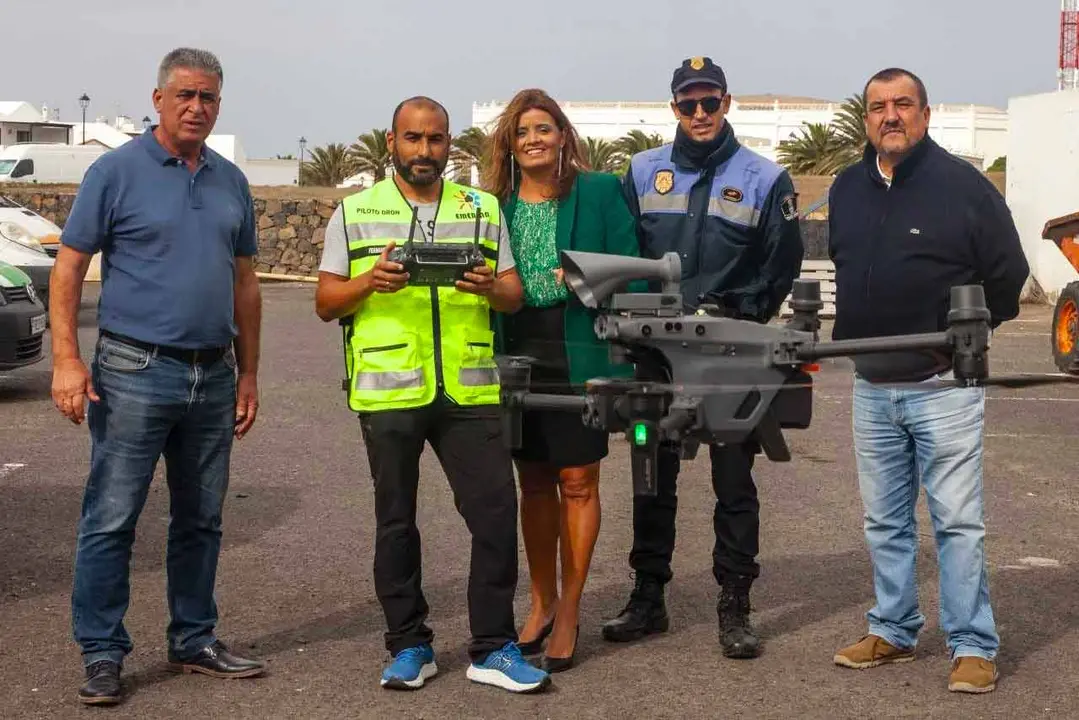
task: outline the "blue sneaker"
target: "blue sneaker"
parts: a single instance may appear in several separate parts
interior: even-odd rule
[[[499,650],[490,653],[482,663],[472,663],[467,670],[467,677],[474,682],[495,686],[516,693],[529,693],[541,691],[550,684],[550,677],[548,673],[528,663],[515,643],[510,642]]]
[[[437,670],[433,650],[429,643],[399,651],[392,663],[383,671],[380,683],[385,688],[404,690],[412,690],[421,688],[426,680],[437,675]]]

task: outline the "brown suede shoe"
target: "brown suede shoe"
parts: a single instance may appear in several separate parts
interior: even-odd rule
[[[949,679],[948,690],[954,692],[979,693],[990,692],[994,690],[999,673],[994,662],[978,657],[965,656],[956,658],[953,662]]]
[[[834,664],[855,669],[866,669],[889,663],[909,662],[915,659],[913,650],[903,650],[895,647],[882,638],[874,635],[866,635],[858,643],[842,649],[834,655]]]

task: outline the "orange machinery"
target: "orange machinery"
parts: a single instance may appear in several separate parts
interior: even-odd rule
[[[1062,372],[1079,375],[1079,282],[1071,282],[1062,290],[1054,311],[1052,329],[1052,347],[1055,364]],[[1054,242],[1071,265],[1079,272],[1079,212],[1049,220],[1044,226],[1042,238]]]

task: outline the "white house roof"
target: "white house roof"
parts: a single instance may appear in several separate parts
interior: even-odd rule
[[[83,136],[83,124],[67,122],[62,124],[72,127],[71,142],[76,145],[87,144],[96,142],[111,149],[118,147],[131,139],[130,135],[106,123],[100,122],[87,122],[85,128],[85,143]]]
[[[29,103],[17,101],[0,101],[0,121],[4,122],[21,123],[45,123],[49,121],[43,119],[41,110]]]

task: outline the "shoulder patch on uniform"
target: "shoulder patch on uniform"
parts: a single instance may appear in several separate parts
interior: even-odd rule
[[[740,189],[730,186],[722,187],[721,196],[725,199],[735,203],[741,202],[744,196]]]
[[[785,195],[780,204],[780,208],[783,216],[788,221],[794,220],[797,216],[798,211],[797,206],[797,193]]]
[[[664,169],[656,173],[653,181],[654,189],[661,195],[668,193],[673,188],[674,182],[674,174],[672,170]]]

